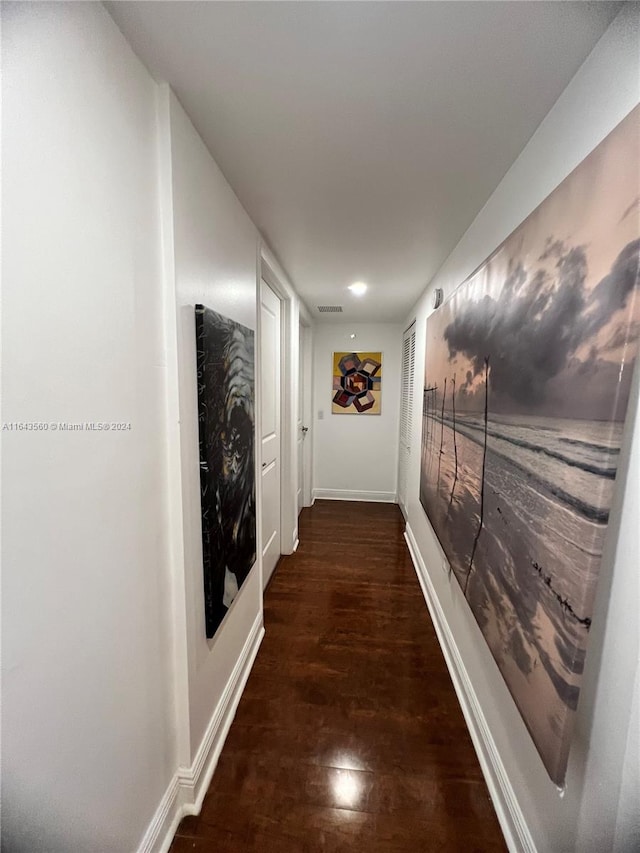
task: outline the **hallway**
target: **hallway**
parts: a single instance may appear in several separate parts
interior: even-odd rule
[[[389,504],[319,501],[300,516],[300,547],[293,556],[283,557],[265,596],[265,635],[200,815],[183,819],[170,853],[273,851],[280,853],[308,851],[445,851],[470,853],[506,850],[497,820],[402,534],[405,523],[397,506]]]
[[[10,853],[316,853],[323,852],[627,853],[640,850],[640,526],[640,139],[640,2],[258,2],[50,2],[13,0],[0,4],[2,59],[2,464],[1,849]]]

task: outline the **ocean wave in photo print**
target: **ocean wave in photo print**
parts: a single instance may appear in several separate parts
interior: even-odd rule
[[[617,474],[640,328],[640,177],[639,170],[640,108],[636,108],[565,180],[427,322],[420,493],[421,502],[551,778],[560,785],[564,778],[593,614],[593,606]]]

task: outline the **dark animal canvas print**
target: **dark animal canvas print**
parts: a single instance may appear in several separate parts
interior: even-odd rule
[[[256,503],[254,453],[254,332],[201,305],[195,305],[199,423],[200,468],[206,634],[212,638],[256,560]]]
[[[639,257],[640,249],[640,108],[636,108],[553,192],[427,322],[420,500],[551,778],[560,785],[564,778],[592,619],[594,601],[618,465],[640,329]]]

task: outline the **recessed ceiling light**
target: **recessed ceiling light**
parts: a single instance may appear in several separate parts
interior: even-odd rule
[[[351,333],[350,335],[350,339],[352,339],[352,340],[356,338],[356,334],[355,333]]]
[[[348,289],[357,297],[363,296],[367,289],[367,284],[363,282],[356,282],[351,284]]]

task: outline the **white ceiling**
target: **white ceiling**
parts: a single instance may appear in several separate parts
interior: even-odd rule
[[[169,82],[225,175],[317,319],[319,303],[344,305],[344,315],[323,315],[327,321],[401,321],[405,316],[620,8],[617,2],[116,2],[106,6],[155,79]],[[356,279],[370,283],[368,295],[357,301],[345,288]]]

